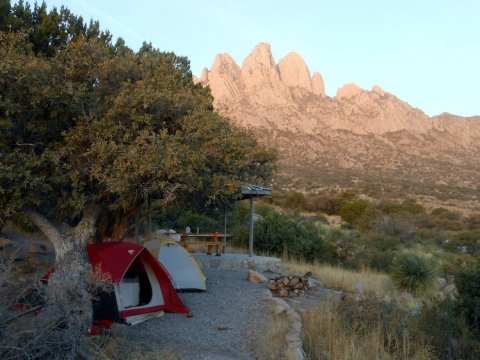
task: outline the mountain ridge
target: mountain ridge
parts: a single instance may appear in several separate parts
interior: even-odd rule
[[[250,128],[259,134],[260,141],[279,150],[282,177],[292,177],[292,165],[300,172],[304,171],[315,174],[326,169],[332,172],[346,170],[351,178],[364,178],[365,173],[381,176],[387,175],[402,180],[439,185],[449,184],[469,191],[476,188],[476,179],[480,178],[480,115],[467,118],[446,113],[430,117],[421,110],[413,107],[377,85],[366,91],[354,83],[347,84],[337,90],[336,97],[326,96],[323,78],[319,72],[311,73],[303,58],[298,53],[290,52],[276,63],[268,43],[259,43],[239,66],[228,53],[217,55],[210,70],[204,69],[200,78],[194,78],[197,82],[210,87],[216,109],[240,126]],[[293,182],[301,188],[305,188],[307,182],[297,173]],[[309,181],[312,190],[324,183],[320,175],[317,181]],[[478,196],[473,196],[473,200],[478,202]]]

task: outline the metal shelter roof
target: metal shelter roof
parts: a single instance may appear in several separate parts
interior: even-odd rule
[[[247,184],[242,186],[240,199],[247,199],[257,197],[266,196],[271,195],[272,191],[272,189],[271,188],[253,184]]]

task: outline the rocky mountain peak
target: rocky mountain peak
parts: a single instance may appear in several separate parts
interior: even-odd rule
[[[372,88],[372,92],[373,92],[381,96],[384,96],[386,93],[380,86],[376,85],[375,84]]]
[[[311,80],[312,88],[312,92],[317,95],[324,96],[325,96],[325,88],[323,79],[320,73],[318,72],[314,72],[314,73]]]
[[[278,68],[281,80],[286,86],[291,87],[295,87],[302,88],[310,92],[312,91],[312,84],[309,70],[302,57],[298,54],[294,52],[290,52],[290,53],[280,60],[278,64]]]
[[[246,71],[257,68],[261,66],[267,68],[275,68],[275,62],[271,50],[270,44],[266,43],[259,43],[245,59],[242,66],[242,70],[246,70]]]
[[[353,83],[349,83],[338,89],[336,94],[336,98],[340,99],[343,98],[350,98],[355,96],[363,92],[363,90],[357,85]]]
[[[208,82],[208,70],[205,66],[205,68],[203,68],[201,75],[199,79],[199,81],[203,84],[207,84]]]
[[[221,54],[216,57],[211,70],[204,69],[198,81],[211,88],[215,108],[237,124],[256,131],[260,141],[279,150],[280,156],[280,166],[286,186],[293,186],[297,190],[303,184],[312,190],[324,186],[325,181],[333,181],[336,187],[339,181],[348,177],[332,175],[342,173],[359,183],[371,184],[373,178],[390,179],[389,183],[397,180],[400,190],[417,179],[424,189],[424,183],[439,179],[445,183],[461,181],[467,187],[476,189],[480,173],[480,117],[466,118],[445,114],[432,118],[376,85],[368,91],[351,82],[338,90],[335,98],[325,96],[324,82],[320,73],[314,72],[312,76],[302,57],[295,53],[289,53],[276,64],[269,44],[261,43],[255,47],[239,68],[229,54]]]

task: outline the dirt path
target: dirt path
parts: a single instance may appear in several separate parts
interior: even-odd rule
[[[266,311],[264,302],[265,290],[264,285],[249,283],[246,279],[247,271],[207,269],[203,271],[207,278],[207,292],[199,293],[182,293],[181,298],[193,313],[193,317],[189,318],[179,314],[165,314],[163,317],[134,326],[128,326],[120,325],[118,340],[119,345],[118,358],[124,358],[124,354],[135,352],[154,353],[163,349],[169,349],[186,360],[201,359],[209,360],[224,359],[255,359],[255,341],[265,325]]]

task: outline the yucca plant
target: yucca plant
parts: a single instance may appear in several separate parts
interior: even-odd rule
[[[393,283],[397,289],[407,291],[414,293],[419,293],[429,289],[434,285],[437,273],[436,269],[436,265],[433,260],[427,257],[416,254],[417,253],[408,252],[398,256],[393,260],[391,278]]]

